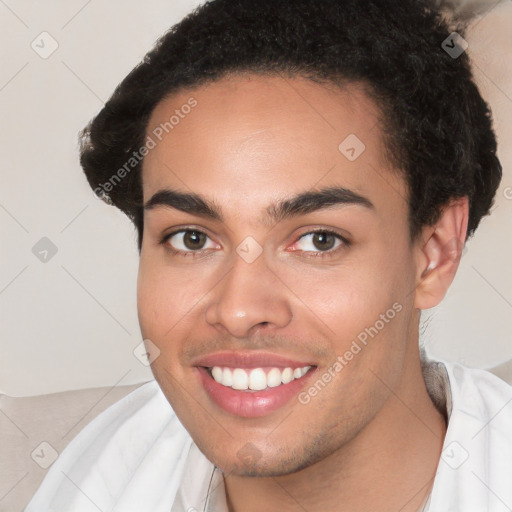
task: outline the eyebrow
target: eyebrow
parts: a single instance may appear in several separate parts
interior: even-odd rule
[[[317,191],[307,191],[296,195],[288,199],[281,200],[267,207],[266,213],[269,220],[276,223],[290,218],[314,212],[335,206],[356,205],[374,211],[375,207],[369,199],[346,188],[336,186],[323,188]],[[170,207],[191,214],[223,222],[223,217],[221,209],[215,202],[194,193],[186,193],[166,188],[158,191],[144,204],[144,210],[150,210],[160,207]]]

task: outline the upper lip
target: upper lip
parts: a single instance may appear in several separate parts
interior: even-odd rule
[[[209,368],[216,366],[222,367],[243,368],[273,367],[282,368],[290,367],[293,368],[301,368],[307,366],[314,366],[309,362],[296,359],[268,352],[249,352],[251,351],[242,352],[238,351],[234,352],[226,351],[224,352],[219,352],[202,356],[193,360],[192,366],[205,367]]]

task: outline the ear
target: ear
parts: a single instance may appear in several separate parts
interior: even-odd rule
[[[415,307],[419,309],[427,309],[438,305],[444,297],[455,276],[459,264],[466,238],[469,210],[468,197],[463,197],[452,201],[442,209],[442,213],[439,220],[434,225],[425,227],[414,248],[416,264],[416,270]]]

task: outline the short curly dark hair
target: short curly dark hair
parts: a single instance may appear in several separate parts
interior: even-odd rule
[[[471,237],[482,217],[488,214],[502,176],[490,111],[473,80],[468,55],[445,51],[449,47],[457,48],[452,31],[456,29],[463,37],[464,27],[452,27],[430,0],[213,0],[199,7],[168,31],[120,84],[102,110],[81,133],[81,164],[91,186],[100,197],[118,207],[132,219],[138,231],[140,250],[143,233],[143,212],[141,176],[143,160],[140,149],[144,145],[149,118],[156,106],[164,97],[187,88],[191,89],[239,72],[272,74],[279,73],[335,84],[349,81],[363,83],[381,111],[388,160],[404,178],[409,190],[409,222],[411,239],[415,238],[423,226],[435,223],[450,200],[467,196],[469,200],[469,220],[466,238]]]

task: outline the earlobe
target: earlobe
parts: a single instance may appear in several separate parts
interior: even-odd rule
[[[438,305],[444,297],[455,276],[460,260],[466,238],[469,206],[467,197],[454,200],[444,207],[439,220],[432,226],[426,226],[415,248],[417,274],[415,294],[415,307],[419,309],[427,309]]]

